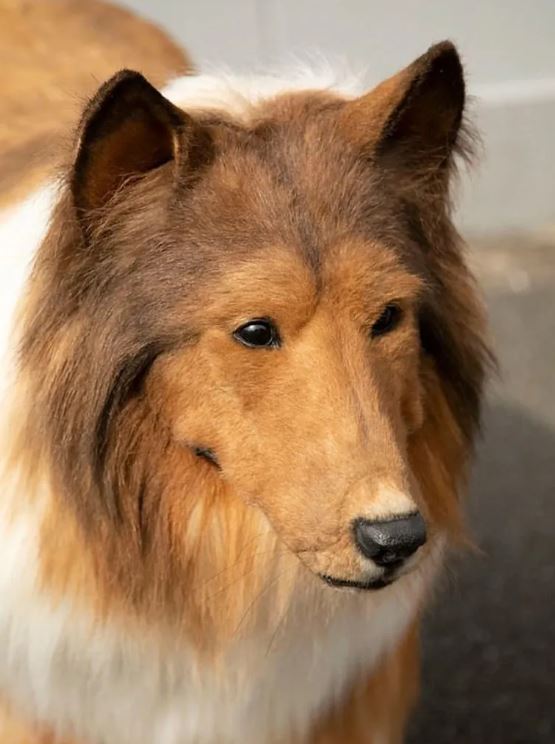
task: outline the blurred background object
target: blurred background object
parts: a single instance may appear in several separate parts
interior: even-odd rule
[[[472,115],[482,134],[485,149],[477,169],[461,179],[458,222],[470,245],[469,258],[485,291],[502,376],[491,387],[471,491],[470,520],[481,554],[466,556],[454,568],[426,621],[423,696],[410,739],[411,744],[553,744],[555,740],[555,622],[555,383],[555,0],[456,0],[399,0],[395,3],[362,0],[127,0],[120,3],[165,27],[186,48],[198,69],[228,67],[252,72],[285,61],[323,57],[364,71],[369,86],[404,66],[434,42],[448,37],[456,43],[466,64]],[[0,0],[0,63],[4,72],[0,84],[0,109],[9,107],[13,118],[0,117],[0,178],[14,180],[24,159],[27,164],[48,157],[50,143],[75,115],[77,90],[81,99],[119,66],[139,67],[156,83],[189,66],[186,58],[139,21],[96,0]],[[1,145],[2,127],[18,125],[12,113],[31,95],[45,95],[45,116],[33,132],[21,131],[20,149],[4,155]],[[53,80],[40,38],[45,33],[56,34],[66,51],[67,77]],[[104,39],[106,54],[91,61],[91,76],[76,81],[71,66],[72,55],[86,53],[86,38]],[[44,85],[21,74],[31,53],[44,56]],[[133,29],[126,59],[111,56],[111,38],[128,34]],[[56,8],[73,7],[73,23],[62,28],[56,23]],[[16,15],[24,13],[27,25],[18,27]],[[9,71],[17,68],[19,82],[15,87]]]

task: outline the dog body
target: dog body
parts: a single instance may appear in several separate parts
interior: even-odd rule
[[[486,357],[481,314],[447,214],[449,169],[462,115],[460,64],[452,47],[444,44],[366,96],[355,81],[334,87],[329,80],[306,73],[293,79],[195,76],[176,80],[162,96],[137,75],[124,72],[101,89],[84,114],[69,175],[4,211],[0,228],[2,280],[3,436],[0,517],[0,693],[13,717],[30,722],[29,740],[113,744],[399,742],[417,690],[417,620],[447,543],[461,536],[458,500],[474,431]],[[417,512],[426,517],[427,544],[379,561],[368,542],[375,524],[412,523]],[[426,151],[430,119],[440,101],[439,135]]]

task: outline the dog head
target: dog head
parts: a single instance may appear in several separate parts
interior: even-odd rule
[[[460,150],[465,85],[457,51],[448,42],[434,47],[406,69],[357,100],[323,92],[287,93],[253,106],[240,117],[217,111],[184,111],[173,105],[136,73],[122,72],[102,87],[83,116],[75,160],[49,236],[41,250],[30,292],[21,359],[31,384],[33,407],[24,438],[37,444],[50,463],[54,481],[109,574],[120,577],[128,594],[159,596],[190,585],[190,575],[205,577],[229,570],[246,551],[254,568],[267,577],[278,550],[331,585],[378,589],[419,565],[443,534],[455,535],[460,528],[457,496],[478,418],[485,359],[482,316],[449,214],[449,187],[455,154]],[[270,542],[261,555],[249,548],[261,533]]]

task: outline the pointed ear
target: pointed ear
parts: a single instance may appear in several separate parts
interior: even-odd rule
[[[427,169],[440,166],[447,162],[456,142],[462,119],[465,100],[465,87],[462,66],[456,49],[449,41],[432,46],[426,53],[400,72],[363,96],[347,103],[343,115],[342,125],[347,136],[373,157],[382,158],[394,157],[396,163],[405,164],[410,168],[420,165]]]
[[[144,174],[169,161],[180,159],[193,120],[167,100],[139,73],[123,69],[102,86],[86,108],[81,121],[76,156],[71,181],[74,202],[78,212],[83,213],[103,206],[129,176]]]

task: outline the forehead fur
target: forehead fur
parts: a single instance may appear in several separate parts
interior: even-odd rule
[[[398,183],[394,189],[387,174],[351,145],[339,128],[337,113],[344,101],[330,93],[307,92],[278,96],[252,109],[249,119],[240,122],[213,111],[195,114],[203,136],[197,144],[196,166],[191,172],[188,158],[176,180],[169,163],[118,192],[96,218],[83,250],[75,251],[75,245],[84,241],[74,220],[72,236],[69,199],[60,206],[58,224],[63,225],[62,246],[58,245],[59,268],[49,261],[48,269],[60,287],[67,286],[68,292],[58,292],[48,300],[53,305],[48,317],[68,315],[78,305],[104,329],[119,320],[111,308],[115,305],[132,319],[125,324],[127,332],[134,328],[143,338],[146,333],[182,340],[186,332],[187,315],[173,313],[198,304],[197,294],[215,275],[234,273],[243,262],[277,264],[269,295],[279,287],[279,265],[284,273],[285,253],[309,270],[316,287],[324,274],[329,282],[344,269],[339,258],[350,253],[353,262],[358,262],[360,279],[366,270],[379,273],[384,260],[388,270],[395,264],[427,279],[427,266],[410,228],[410,214]],[[240,282],[232,290],[240,297],[246,286]]]
[[[199,119],[210,131],[214,149],[212,165],[187,196],[182,218],[208,238],[218,233],[219,254],[226,256],[224,248],[240,250],[242,237],[250,253],[254,248],[282,244],[301,252],[313,267],[319,264],[335,241],[347,235],[370,237],[401,250],[407,239],[404,206],[398,192],[392,191],[385,174],[350,144],[339,126],[338,113],[344,102],[337,96],[327,93],[307,92],[278,96],[252,110],[249,120],[239,123],[212,115],[200,115]]]

